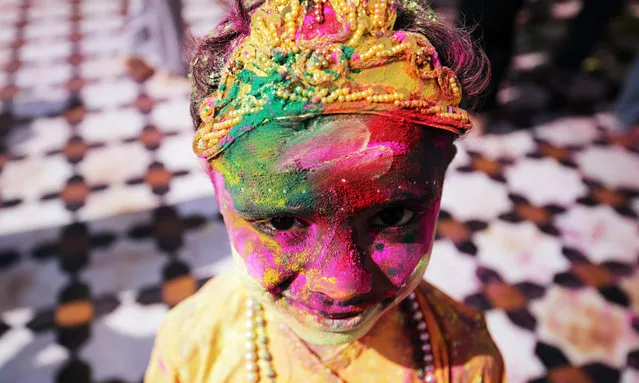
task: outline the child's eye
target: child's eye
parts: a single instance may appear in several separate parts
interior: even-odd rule
[[[284,216],[280,217],[276,217],[264,222],[264,224],[268,229],[276,231],[287,231],[303,227],[304,225],[302,222],[294,217],[288,216]]]
[[[373,224],[377,226],[384,227],[391,227],[402,226],[410,222],[416,212],[402,207],[394,207],[385,209],[380,212],[374,217]]]

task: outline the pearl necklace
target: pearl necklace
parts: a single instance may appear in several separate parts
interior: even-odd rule
[[[272,364],[272,356],[268,350],[268,339],[265,328],[266,322],[264,318],[262,306],[254,300],[249,298],[246,302],[246,308],[245,359],[246,380],[253,383],[258,382],[276,383],[276,374]],[[418,341],[415,350],[415,361],[418,366],[418,374],[424,383],[435,383],[432,348],[426,322],[414,292],[411,292],[402,304],[405,314],[407,324],[413,331]]]
[[[267,347],[268,341],[265,329],[265,322],[261,305],[255,301],[249,298],[246,302],[246,318],[247,316],[245,339],[246,337],[245,346],[246,350],[245,357],[245,366],[248,382],[255,382],[262,381],[270,383],[275,383],[275,372],[271,363],[272,357]]]

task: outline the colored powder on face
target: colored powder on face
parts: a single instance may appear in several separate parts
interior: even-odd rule
[[[280,278],[280,277],[277,271],[273,269],[268,269],[266,270],[265,270],[262,277],[264,282],[269,285],[272,285],[277,282]]]
[[[220,171],[235,207],[238,211],[249,212],[253,210],[253,206],[265,206],[271,209],[285,208],[310,210],[314,203],[314,195],[306,180],[306,172],[294,170],[283,172],[276,172],[273,165],[280,156],[281,147],[291,135],[293,130],[289,127],[280,126],[277,122],[272,122],[260,129],[243,137],[231,148],[214,163],[215,168]]]
[[[406,234],[403,239],[404,242],[407,243],[411,243],[415,242],[417,233],[413,232]]]
[[[276,121],[267,122],[262,128],[240,138],[212,164],[223,178],[224,190],[218,190],[218,195],[226,197],[228,209],[224,212],[231,241],[251,278],[267,292],[274,295],[285,290],[292,301],[317,310],[330,306],[326,299],[339,303],[372,291],[376,303],[397,297],[401,289],[423,273],[431,247],[438,203],[418,227],[386,232],[362,232],[365,245],[355,240],[353,222],[356,214],[372,207],[390,203],[409,192],[415,195],[431,195],[428,190],[433,183],[434,165],[423,155],[429,151],[421,146],[422,131],[385,118],[371,117],[357,119],[340,116],[332,120],[314,120],[314,124],[286,125]],[[301,235],[284,232],[269,234],[260,231],[255,224],[242,218],[245,213],[269,213],[270,209],[280,213],[261,217],[286,216],[302,217],[308,224]],[[370,257],[370,267],[360,260],[365,253]],[[308,214],[296,214],[298,209]]]

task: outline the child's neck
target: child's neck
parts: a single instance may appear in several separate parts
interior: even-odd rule
[[[339,345],[320,345],[312,343],[307,342],[303,340],[302,341],[310,351],[312,351],[322,362],[326,362],[337,355],[349,345],[348,343]]]
[[[380,332],[376,330],[380,325],[384,326],[384,332],[386,336],[397,336],[401,337],[406,336],[404,329],[404,324],[401,311],[399,307],[395,307],[385,312],[365,337],[367,337],[367,340],[358,340],[348,343],[337,345],[320,345],[308,342],[300,338],[299,338],[309,350],[317,356],[320,361],[325,362],[330,361],[351,346],[359,347],[352,342],[360,342],[369,345],[372,339],[368,335]],[[391,327],[394,331],[390,331]]]

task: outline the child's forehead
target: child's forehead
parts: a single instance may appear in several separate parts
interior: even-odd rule
[[[300,129],[278,126],[263,126],[245,137],[220,157],[217,167],[224,179],[224,184],[238,211],[247,211],[258,207],[261,212],[294,207],[309,209],[322,204],[342,204],[339,206],[352,206],[354,210],[398,199],[421,197],[432,194],[431,180],[436,179],[434,169],[440,165],[424,161],[423,145],[416,144],[428,136],[423,134],[423,127],[408,126],[398,126],[398,122],[373,116],[361,116],[354,118],[338,116],[311,122]],[[375,192],[365,197],[362,193],[367,190]]]
[[[230,149],[228,157],[237,161],[248,160],[274,164],[276,169],[283,169],[292,164],[308,163],[315,161],[323,162],[357,153],[368,147],[386,146],[397,154],[404,154],[424,140],[423,127],[418,127],[401,121],[382,116],[366,115],[336,115],[319,117],[299,123],[288,121],[272,121],[257,129],[244,137]]]
[[[338,115],[305,122],[303,126],[293,126],[289,123],[279,124],[275,121],[261,127],[243,137],[218,159],[214,161],[214,166],[227,180],[226,184],[261,183],[270,178],[275,179],[302,176],[308,180],[314,173],[325,173],[334,176],[336,172],[349,172],[361,168],[362,172],[358,178],[363,181],[369,176],[372,181],[389,172],[430,174],[440,164],[423,160],[426,154],[430,155],[436,143],[430,135],[424,132],[426,128],[404,123],[387,117]]]

